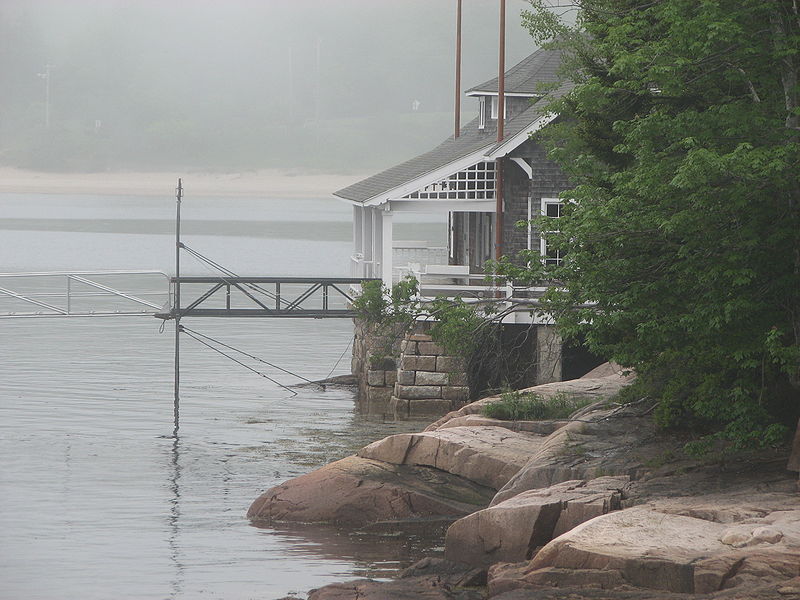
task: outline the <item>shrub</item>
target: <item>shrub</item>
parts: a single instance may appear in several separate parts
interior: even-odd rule
[[[533,393],[508,392],[502,394],[499,401],[485,405],[482,410],[483,415],[492,418],[503,420],[535,420],[566,419],[576,411],[592,403],[592,399],[576,397],[565,394],[558,394],[549,398]]]

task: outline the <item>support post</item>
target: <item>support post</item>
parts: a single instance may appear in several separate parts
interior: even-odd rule
[[[381,273],[381,278],[384,286],[391,288],[392,284],[393,256],[393,213],[387,209],[382,215],[382,250]]]
[[[506,0],[500,0],[500,8],[499,49],[498,72],[498,104],[497,127],[497,143],[502,142],[504,137],[505,103],[505,54]],[[495,259],[498,260],[502,257],[503,251],[503,164],[502,157],[498,156],[496,160],[496,187],[495,191],[496,197],[495,224]]]
[[[364,269],[364,252],[363,229],[363,223],[364,207],[353,205],[353,253],[350,276],[355,277],[362,277],[366,276]]]
[[[503,255],[504,217],[504,186],[503,159],[497,156],[495,174],[496,178],[495,191],[496,198],[495,213],[495,260],[500,260]]]
[[[497,139],[498,143],[503,141],[504,135],[505,105],[505,39],[506,17],[506,0],[500,0],[500,18],[499,41],[498,80],[498,120]]]
[[[367,277],[375,277],[373,269],[374,254],[373,239],[373,213],[374,209],[370,207],[363,208],[362,226],[363,254],[363,259],[365,263],[365,271],[364,275]]]
[[[462,0],[457,0],[456,36],[455,65],[455,123],[454,138],[458,138],[460,134],[460,130],[461,84],[461,64],[462,60],[461,56],[462,44],[461,34],[462,28]]]
[[[176,438],[179,427],[179,404],[180,382],[180,312],[181,308],[180,295],[180,252],[182,245],[180,239],[180,230],[181,218],[180,214],[182,197],[183,193],[182,186],[182,181],[179,177],[176,192],[176,230],[175,277],[174,306],[175,322],[174,359],[174,427],[173,434]]]
[[[379,207],[372,209],[373,219],[373,237],[372,241],[373,249],[373,277],[382,277],[383,259],[383,210]]]

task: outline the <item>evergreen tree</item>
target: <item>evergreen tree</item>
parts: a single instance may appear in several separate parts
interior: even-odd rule
[[[798,74],[800,66],[800,14],[793,0],[580,0],[576,26],[564,26],[543,3],[536,0],[525,18],[536,39],[555,36],[570,56],[564,76],[576,84],[572,91],[553,103],[561,121],[546,134],[554,157],[573,178],[557,233],[548,240],[567,254],[562,266],[537,274],[563,284],[549,292],[549,302],[565,335],[583,334],[592,349],[638,371],[642,387],[661,398],[659,416],[664,425],[694,426],[744,445],[780,443],[798,416],[800,385],[800,121]]]

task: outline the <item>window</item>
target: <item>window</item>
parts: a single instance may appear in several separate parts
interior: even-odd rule
[[[494,95],[491,99],[491,119],[498,119],[498,113],[499,97]],[[507,118],[508,97],[504,98],[504,119]]]
[[[482,95],[479,99],[479,122],[478,126],[479,130],[485,129],[486,121],[486,97]]]
[[[564,254],[563,251],[548,247],[546,236],[548,232],[558,232],[558,224],[554,221],[552,227],[548,227],[546,231],[542,231],[540,237],[540,253],[545,264],[550,265],[558,265],[562,263]],[[542,198],[541,203],[541,214],[551,219],[560,219],[563,203],[561,200],[554,198]]]

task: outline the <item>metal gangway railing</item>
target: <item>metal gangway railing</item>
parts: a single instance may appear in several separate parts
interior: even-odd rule
[[[0,273],[0,318],[72,317],[131,316],[153,315],[159,312],[169,311],[172,303],[168,274],[160,271],[142,270],[113,270],[107,271],[36,272]]]

